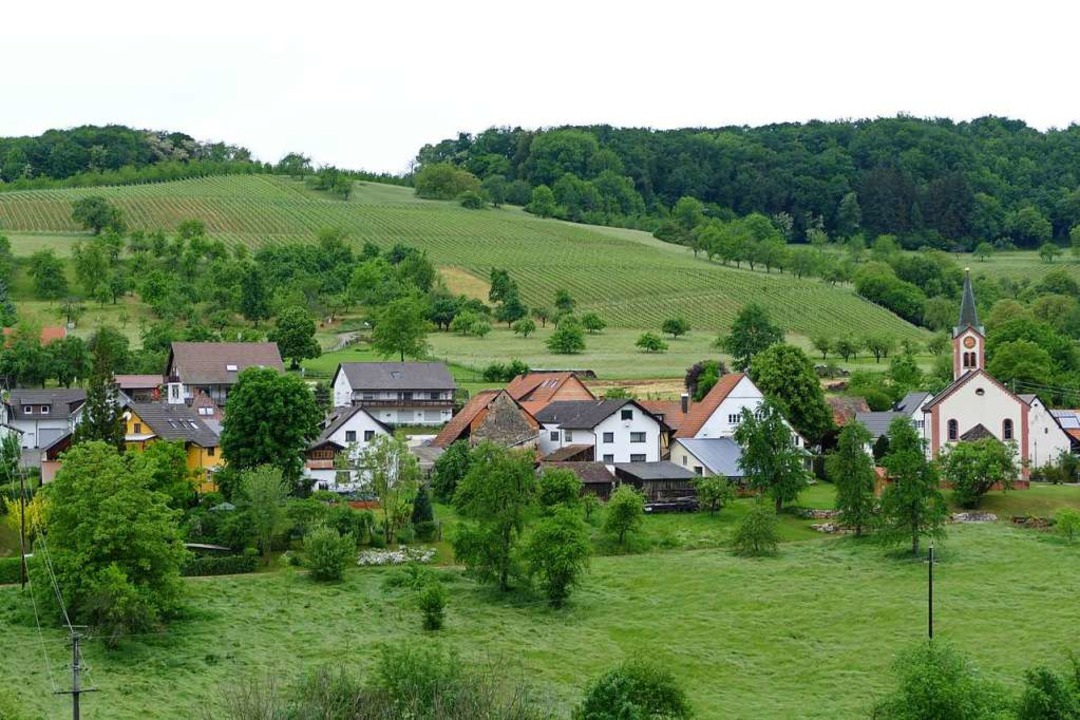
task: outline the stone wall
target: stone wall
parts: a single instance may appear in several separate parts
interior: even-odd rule
[[[489,404],[486,415],[472,431],[470,439],[473,444],[486,440],[508,447],[521,447],[536,448],[539,438],[539,429],[533,426],[527,417],[510,397],[504,394],[500,394]]]

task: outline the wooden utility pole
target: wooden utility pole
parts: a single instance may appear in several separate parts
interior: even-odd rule
[[[932,544],[929,549],[928,576],[928,636],[931,641],[933,638],[933,576],[935,559],[934,548]]]

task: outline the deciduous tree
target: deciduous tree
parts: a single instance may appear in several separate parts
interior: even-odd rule
[[[383,357],[398,356],[403,363],[406,357],[421,358],[425,356],[428,348],[426,342],[428,326],[423,305],[418,299],[408,297],[393,301],[376,314],[374,329],[371,335],[371,343],[376,352]]]
[[[620,547],[624,544],[626,534],[637,529],[643,521],[644,515],[644,497],[632,486],[623,484],[616,489],[608,500],[604,520],[604,532],[616,535]]]
[[[277,319],[275,327],[267,334],[267,339],[277,344],[282,357],[290,360],[292,369],[298,369],[301,360],[320,357],[321,349],[315,338],[316,326],[305,309],[297,306],[293,306],[283,310]]]
[[[243,501],[247,503],[245,511],[251,520],[256,535],[255,539],[263,555],[264,563],[268,565],[274,539],[285,530],[288,524],[285,508],[285,501],[290,492],[291,484],[284,478],[280,469],[269,465],[259,465],[242,471],[240,482],[240,494]]]
[[[86,229],[97,235],[107,228],[113,229],[117,234],[123,234],[126,230],[122,211],[100,196],[90,196],[74,201],[72,207],[72,219]]]
[[[731,355],[734,367],[740,370],[746,369],[755,355],[770,346],[784,341],[784,334],[782,329],[772,323],[766,310],[756,303],[750,303],[740,310],[733,323],[729,334],[718,339],[715,346]]]
[[[833,427],[832,412],[825,400],[821,385],[811,360],[800,348],[785,344],[775,344],[760,352],[753,360],[750,367],[750,375],[756,385],[800,434],[812,443],[817,443]]]
[[[964,507],[973,508],[978,506],[983,496],[999,483],[1005,491],[1011,488],[1018,474],[1015,446],[990,437],[974,441],[955,444],[940,459],[942,476],[953,486],[953,501]]]
[[[530,576],[536,581],[552,606],[557,608],[564,605],[572,589],[578,582],[587,565],[590,549],[589,538],[585,523],[577,509],[558,503],[550,513],[537,521],[531,530],[525,542],[523,551]]]
[[[744,408],[733,438],[743,448],[739,464],[750,487],[773,498],[777,515],[781,512],[784,502],[792,502],[807,485],[809,478],[803,465],[804,453],[795,443],[791,432],[780,413],[771,401],[765,400],[756,413]]]
[[[668,348],[668,344],[659,336],[651,332],[647,332],[640,335],[634,346],[641,348],[646,353],[659,352],[665,352]]]
[[[672,335],[672,339],[677,339],[679,336],[687,334],[691,328],[689,321],[681,317],[667,318],[662,322],[661,332]]]
[[[460,524],[452,541],[456,557],[465,563],[467,570],[483,582],[496,582],[501,590],[509,590],[511,577],[516,573],[515,549],[523,534],[528,515],[535,502],[536,483],[532,453],[509,450],[485,441],[472,450],[468,471],[459,483],[454,495],[454,506],[468,522]]]
[[[880,460],[886,470],[888,482],[881,495],[880,536],[883,542],[894,544],[910,542],[913,554],[917,554],[921,537],[944,537],[944,525],[947,514],[946,504],[939,487],[937,474],[926,458],[922,440],[907,417],[896,417],[889,426],[889,452]]]
[[[310,441],[318,435],[322,416],[311,390],[299,376],[279,374],[275,369],[250,367],[242,371],[226,402],[225,415],[221,436],[221,449],[231,471],[241,471],[267,464],[278,468],[295,493],[306,489],[301,480],[304,454]]]
[[[360,452],[355,461],[355,469],[363,486],[378,497],[385,541],[388,545],[394,542],[398,531],[410,520],[412,508],[411,503],[416,494],[421,475],[416,456],[410,453],[405,442],[390,435],[378,435]]]
[[[826,457],[826,470],[828,478],[836,487],[836,505],[841,523],[853,529],[856,537],[861,536],[871,523],[876,502],[874,493],[876,477],[873,458],[865,449],[872,439],[866,427],[857,422],[849,422],[840,433],[835,451]]]

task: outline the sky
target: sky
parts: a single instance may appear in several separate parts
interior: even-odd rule
[[[991,114],[1020,119],[1041,130],[1080,123],[1079,63],[1075,35],[1080,5],[1063,0],[1016,3],[911,0],[904,2],[843,1],[661,2],[490,2],[486,0],[292,3],[188,0],[182,3],[56,1],[5,6],[0,19],[0,136],[38,134],[47,129],[109,123],[186,133],[200,139],[247,146],[261,160],[274,162],[289,151],[302,151],[319,164],[387,172],[404,172],[424,144],[494,126],[544,127],[595,123],[652,128],[707,127],[908,115],[965,120]]]

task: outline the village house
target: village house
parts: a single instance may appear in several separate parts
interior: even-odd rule
[[[162,399],[161,389],[164,383],[163,375],[155,375],[143,374],[141,375],[115,375],[114,379],[117,387],[129,400],[137,402],[156,402]]]
[[[517,377],[506,386],[506,392],[525,409],[534,415],[552,402],[563,401],[581,401],[598,399],[573,371],[552,371],[550,372],[531,372]]]
[[[276,343],[210,342],[172,342],[168,357],[164,377],[167,384],[167,403],[191,403],[196,391],[205,392],[220,408],[225,406],[229,390],[235,385],[241,372],[250,367],[271,368],[283,373],[284,366]]]
[[[953,382],[935,397],[921,406],[925,431],[928,437],[927,454],[931,460],[938,457],[956,443],[990,437],[1015,444],[1024,477],[1033,469],[1056,462],[1060,456],[1071,449],[1070,437],[1039,398],[1034,395],[1017,395],[987,373],[985,363],[985,329],[979,324],[969,271],[965,277],[959,321],[953,332]]]
[[[390,425],[438,426],[451,421],[456,385],[446,365],[438,362],[351,362],[339,364],[332,381],[333,404],[337,407],[352,405],[363,407],[381,422]]]
[[[338,469],[339,456],[346,452],[354,453],[354,460],[377,436],[393,434],[391,428],[374,418],[372,414],[360,406],[337,407],[327,416],[322,432],[308,447],[305,460],[305,475],[313,480],[315,489],[336,492],[351,492],[359,489],[360,480],[354,471]]]
[[[874,444],[883,435],[887,435],[890,425],[895,418],[902,417],[910,421],[925,444],[930,440],[924,417],[924,409],[934,400],[934,394],[927,392],[910,392],[894,406],[894,410],[886,411],[869,411],[856,413],[855,420],[865,426],[869,432],[871,437],[866,447],[866,452],[870,453]]]
[[[186,463],[189,471],[199,474],[201,481],[198,491],[203,492],[215,489],[213,474],[222,464],[219,437],[192,409],[183,404],[169,404],[158,402],[129,402],[124,411],[125,430],[125,447],[138,452],[144,451],[150,444],[161,441],[183,442],[186,455]]]
[[[618,463],[656,462],[661,459],[661,436],[665,426],[638,402],[627,399],[558,401],[550,403],[534,415],[542,426],[540,438],[540,451],[547,461],[600,461],[607,465]]]
[[[671,447],[670,458],[675,464],[688,469],[698,476],[722,475],[736,482],[742,481],[742,471],[738,468],[742,449],[732,438],[740,423],[744,408],[755,414],[764,402],[764,395],[744,373],[729,373],[721,377],[701,402],[691,405],[685,418],[681,423]],[[805,444],[803,439],[792,430],[792,444],[801,447]]]
[[[483,441],[490,441],[507,448],[534,449],[539,446],[540,422],[504,390],[483,390],[474,395],[470,400],[439,433],[431,444],[444,449],[457,440],[466,440],[471,446]]]
[[[23,449],[41,449],[51,445],[64,436],[72,433],[80,420],[86,397],[85,390],[78,388],[52,388],[48,389],[11,389],[4,404],[7,425],[19,431]]]

